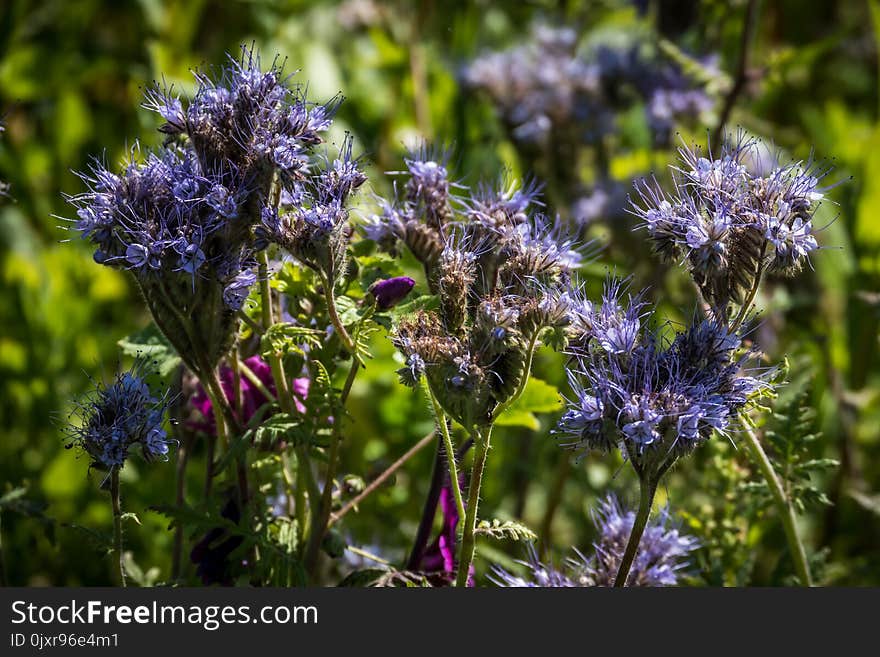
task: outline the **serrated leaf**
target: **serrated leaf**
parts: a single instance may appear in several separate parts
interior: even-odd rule
[[[475,529],[475,535],[481,535],[488,536],[495,539],[508,539],[518,541],[532,542],[537,540],[537,534],[521,522],[513,520],[508,520],[502,521],[498,519],[493,519],[490,521],[484,520],[479,522]]]

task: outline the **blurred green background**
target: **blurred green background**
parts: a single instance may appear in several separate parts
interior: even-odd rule
[[[345,96],[333,131],[350,130],[367,158],[373,191],[388,194],[392,186],[382,172],[399,169],[406,145],[419,138],[455,144],[454,168],[465,183],[494,179],[505,169],[524,174],[517,152],[487,100],[464,90],[458,82],[461,67],[485,49],[519,45],[535,20],[571,25],[582,35],[650,29],[692,51],[719,54],[722,71],[735,71],[746,2],[705,0],[640,3],[617,1],[501,2],[353,0],[342,2],[162,0],[126,1],[6,0],[0,7],[0,112],[7,127],[0,143],[0,179],[10,184],[9,197],[0,202],[0,525],[5,582],[17,585],[105,585],[113,580],[107,558],[94,548],[110,530],[110,506],[86,460],[64,449],[61,429],[75,397],[116,371],[121,359],[116,342],[150,321],[131,281],[123,273],[93,264],[89,247],[63,230],[70,213],[61,195],[83,191],[73,171],[85,169],[91,155],[118,163],[136,139],[148,146],[160,142],[157,117],[140,107],[144,88],[162,78],[185,91],[192,88],[191,68],[220,64],[242,44],[255,43],[266,59],[278,53],[316,101]],[[792,283],[770,281],[759,304],[766,310],[757,337],[772,362],[789,358],[792,384],[779,403],[801,394],[816,411],[808,458],[834,458],[840,464],[812,478],[828,504],[807,495],[801,525],[821,584],[880,585],[880,371],[877,360],[880,301],[880,98],[877,81],[880,4],[877,0],[759,1],[759,24],[752,44],[748,80],[730,119],[796,157],[835,158],[830,180],[844,182],[829,193],[815,266]],[[791,574],[781,527],[754,482],[749,461],[723,440],[716,440],[673,472],[664,495],[687,528],[705,543],[691,581],[706,584],[782,584]],[[521,517],[534,529],[544,529],[548,500],[560,499],[547,542],[556,561],[594,537],[588,513],[608,488],[632,502],[636,493],[631,473],[610,457],[572,461],[548,434],[559,413],[551,403],[532,428],[508,427],[499,432],[485,484],[484,505],[494,517]],[[378,336],[374,359],[352,393],[358,431],[346,443],[342,470],[371,479],[431,429],[432,422],[422,397],[397,383],[390,342]],[[399,561],[411,543],[430,475],[432,454],[425,449],[344,522],[347,540]],[[174,463],[147,465],[134,461],[123,472],[124,504],[143,524],[129,527],[125,543],[139,566],[156,582],[168,577],[171,539],[166,520],[148,507],[173,501]],[[671,161],[673,151],[653,153],[635,137],[612,170],[634,175]],[[652,292],[669,315],[685,318],[694,304],[682,279],[672,272]],[[644,254],[609,249],[586,274],[599,280],[606,265],[645,277],[655,266]],[[536,375],[564,389],[561,360],[542,350],[536,362]],[[524,555],[518,545],[487,544],[480,555],[504,563]],[[640,15],[635,4],[650,4],[648,15]],[[708,125],[691,133],[703,140]],[[780,452],[777,463],[796,463]]]

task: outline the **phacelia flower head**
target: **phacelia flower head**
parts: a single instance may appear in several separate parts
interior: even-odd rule
[[[264,212],[260,235],[286,249],[303,264],[321,273],[332,283],[336,283],[345,271],[346,250],[350,236],[348,201],[367,179],[361,168],[359,160],[353,156],[353,138],[349,135],[344,139],[335,158],[324,156],[322,165],[305,174],[301,180],[294,181],[281,199],[280,214],[270,210]]]
[[[536,211],[542,205],[534,182],[517,185],[507,179],[493,186],[481,185],[471,197],[452,197],[452,190],[465,191],[459,186],[442,182],[449,180],[448,158],[432,159],[432,151],[424,147],[407,159],[406,195],[384,204],[382,213],[371,220],[368,232],[380,247],[396,251],[398,243],[405,245],[425,269],[430,290],[439,297],[439,308],[400,320],[393,338],[407,365],[398,371],[404,384],[415,385],[424,375],[441,405],[451,416],[466,426],[488,422],[494,409],[512,396],[526,375],[527,349],[534,348],[539,336],[560,331],[569,321],[567,293],[573,271],[581,265],[583,256],[575,239],[559,226],[559,222]]]
[[[573,394],[556,430],[568,443],[589,450],[607,451],[617,446],[632,463],[640,477],[658,478],[679,458],[689,453],[716,431],[725,434],[737,414],[755,394],[767,388],[767,374],[748,370],[749,354],[741,355],[741,337],[713,321],[696,322],[667,340],[641,313],[639,301],[624,307],[621,301],[619,284],[607,284],[601,304],[584,311],[587,318],[575,325],[582,335],[572,337],[574,362],[568,374]]]
[[[94,258],[98,263],[132,272],[157,323],[192,370],[201,373],[215,366],[231,344],[235,312],[240,309],[255,281],[256,253],[268,244],[262,232],[264,213],[278,187],[287,188],[312,180],[306,173],[311,151],[330,124],[334,105],[322,106],[308,102],[298,87],[291,86],[276,61],[265,71],[255,51],[243,49],[240,59],[230,59],[217,76],[196,72],[197,92],[185,102],[170,88],[149,91],[144,106],[159,113],[166,120],[160,130],[169,137],[162,149],[146,154],[136,148],[119,175],[97,160],[82,177],[89,191],[67,199],[76,209],[75,229],[95,246]],[[307,212],[320,217],[328,215],[331,200],[323,197]],[[334,192],[339,197],[352,182],[352,175],[340,171]]]
[[[800,269],[818,247],[811,221],[824,197],[820,182],[827,172],[812,162],[796,162],[784,165],[775,160],[769,168],[752,164],[762,161],[759,142],[741,134],[735,139],[727,138],[717,154],[705,156],[696,148],[680,148],[680,164],[673,168],[673,192],[666,195],[655,180],[642,180],[635,184],[639,199],[632,203],[634,214],[640,218],[658,252],[667,259],[680,259],[685,263],[704,297],[719,320],[727,319],[731,303],[742,303],[765,271],[791,275]]]
[[[534,548],[530,546],[528,559],[518,562],[527,569],[524,576],[515,575],[497,566],[493,570],[492,580],[501,587],[612,587],[635,520],[635,512],[624,510],[613,493],[600,501],[598,509],[593,515],[593,521],[598,533],[591,556],[586,556],[578,551],[559,568],[541,562]],[[682,572],[687,569],[689,556],[699,546],[696,539],[682,533],[674,526],[668,508],[650,518],[642,537],[627,580],[626,586],[662,587],[677,585]]]
[[[67,428],[68,440],[66,447],[80,449],[90,456],[92,467],[106,471],[122,468],[131,452],[137,449],[147,461],[167,460],[170,449],[175,441],[169,439],[163,427],[163,421],[168,402],[167,394],[158,397],[151,391],[143,377],[142,367],[118,374],[110,385],[100,384],[86,397],[76,402],[73,421]]]

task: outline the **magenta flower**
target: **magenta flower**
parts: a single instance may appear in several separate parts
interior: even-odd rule
[[[242,423],[247,424],[260,408],[270,400],[245,376],[240,376],[241,402],[242,402],[240,416]],[[191,422],[190,427],[214,435],[216,431],[211,401],[200,383],[196,393],[192,398],[192,405],[201,413],[202,419]],[[260,356],[256,355],[245,360],[244,364],[249,368],[272,394],[277,394],[270,367]],[[308,397],[310,381],[307,377],[293,379],[291,389],[297,413],[306,413],[304,402]],[[231,401],[234,396],[233,370],[225,364],[220,370],[220,380],[226,398]]]
[[[432,544],[427,547],[422,558],[421,569],[435,585],[449,585],[454,581],[456,573],[456,530],[459,518],[452,491],[450,485],[444,485],[441,491],[439,502],[443,518],[443,525],[437,537]],[[471,564],[468,580],[468,587],[474,586],[474,570]]]

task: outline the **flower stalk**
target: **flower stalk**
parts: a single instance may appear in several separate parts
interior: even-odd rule
[[[485,429],[475,429],[473,433],[475,444],[475,452],[469,487],[468,499],[463,528],[455,586],[460,587],[466,587],[468,582],[469,574],[475,554],[475,534],[481,484],[485,469],[486,459],[489,451],[492,431],[492,425]]]

